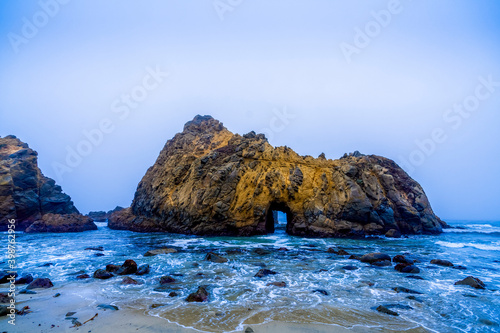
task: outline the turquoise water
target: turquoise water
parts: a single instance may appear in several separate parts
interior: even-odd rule
[[[38,277],[49,277],[55,285],[79,283],[83,286],[97,286],[112,304],[143,310],[148,315],[157,316],[184,326],[211,332],[241,330],[246,324],[256,324],[273,320],[293,322],[333,324],[349,327],[357,325],[400,331],[416,327],[438,332],[500,332],[500,222],[447,221],[464,229],[450,229],[438,236],[413,236],[401,239],[369,238],[361,240],[341,239],[308,239],[290,236],[280,229],[274,234],[245,238],[223,237],[203,237],[166,234],[147,234],[110,230],[105,223],[98,223],[98,230],[81,233],[51,234],[31,234],[17,233],[17,251],[18,271]],[[384,252],[390,255],[405,254],[419,261],[420,275],[424,280],[411,279],[389,267],[375,268],[344,256],[327,253],[328,247],[340,247],[352,254],[362,255],[371,252]],[[120,284],[122,276],[106,280],[76,280],[75,276],[84,272],[90,274],[109,263],[120,264],[126,259],[134,259],[139,265],[149,263],[152,273],[142,276],[131,276],[143,284],[126,286]],[[208,303],[187,303],[184,299],[200,285],[206,285],[210,295]],[[486,290],[477,290],[467,286],[454,286],[455,282],[470,275],[479,278],[487,285]],[[412,308],[393,308],[400,316],[394,317],[376,312],[375,307],[381,305],[396,304]],[[467,271],[431,265],[429,261],[436,258],[450,260],[456,265],[467,266]],[[142,256],[147,250],[168,246],[177,249],[177,253],[147,257]],[[210,250],[229,258],[228,263],[213,263],[202,260]],[[153,290],[159,286],[158,278],[169,274],[178,280],[165,290]],[[400,285],[421,292],[417,300],[408,299],[409,294],[397,293],[391,289]],[[254,276],[263,267],[279,272],[261,279]],[[286,288],[265,285],[277,281],[286,281]],[[91,246],[102,246],[104,251],[83,250]],[[256,254],[255,248],[268,249],[270,254]],[[345,265],[357,266],[358,270],[344,270]],[[169,291],[177,291],[179,297],[168,297]],[[154,303],[165,304],[156,308],[149,308]],[[325,290],[329,295],[313,291],[317,289]],[[6,263],[2,263],[0,268],[6,269]],[[94,256],[100,252],[105,256]]]

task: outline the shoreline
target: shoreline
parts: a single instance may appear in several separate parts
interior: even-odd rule
[[[275,321],[251,324],[241,324],[235,329],[217,331],[212,328],[205,330],[181,325],[155,315],[147,314],[148,309],[133,309],[134,303],[139,297],[124,305],[99,292],[99,286],[94,284],[83,288],[75,282],[47,289],[34,289],[38,294],[16,294],[16,308],[20,309],[28,304],[32,312],[24,315],[16,315],[15,326],[8,324],[9,317],[1,317],[0,322],[0,331],[5,332],[49,332],[53,333],[64,332],[118,332],[122,333],[143,332],[149,333],[158,332],[187,333],[216,332],[244,332],[249,327],[256,333],[274,333],[297,332],[332,333],[393,332],[401,331],[401,325],[395,323],[395,329],[391,329],[386,325],[376,327],[364,326],[361,319],[358,323],[354,323],[349,327],[345,327],[335,324],[303,323]],[[430,332],[421,326],[417,327],[406,326],[403,331],[413,333]],[[119,310],[114,310],[98,308],[98,304],[112,305],[118,303]],[[66,319],[67,317],[74,318],[83,325],[75,327],[71,319]],[[387,318],[388,322],[394,321],[398,319]],[[66,316],[68,312],[76,312],[70,316]],[[59,293],[58,297],[53,296]]]

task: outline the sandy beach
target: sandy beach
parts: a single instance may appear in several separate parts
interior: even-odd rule
[[[166,332],[179,333],[214,332],[213,328],[206,331],[182,326],[170,322],[165,319],[147,314],[145,309],[133,309],[133,300],[129,306],[118,305],[119,310],[105,309],[99,307],[100,303],[109,305],[109,297],[99,293],[99,288],[94,284],[79,285],[75,282],[68,285],[46,289],[36,289],[37,294],[21,294],[17,296],[17,308],[20,309],[27,305],[33,311],[27,314],[16,316],[15,326],[9,324],[7,316],[0,319],[0,331],[5,332],[106,332],[122,332],[126,333],[137,332]],[[401,327],[396,323],[394,327],[399,329],[391,330],[389,324],[384,327],[368,327],[354,324],[347,328],[336,325],[329,325],[281,322],[272,321],[265,323],[244,325],[230,332],[249,332],[264,333],[307,332],[316,333],[339,332],[373,332],[400,331]],[[412,328],[406,327],[405,331],[413,333],[428,331],[422,328]],[[71,318],[75,318],[82,326],[76,326]],[[68,317],[68,312],[76,312]],[[58,297],[53,296],[60,293]]]

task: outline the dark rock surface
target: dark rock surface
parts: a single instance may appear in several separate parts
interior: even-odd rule
[[[9,219],[16,219],[16,231],[24,231],[34,223],[38,222],[36,227],[31,228],[31,232],[60,232],[92,230],[87,219],[80,215],[69,196],[63,193],[61,187],[57,185],[54,180],[44,176],[38,167],[37,158],[38,153],[29,148],[27,144],[22,142],[14,136],[8,136],[0,139],[0,231],[7,231]],[[56,216],[65,216],[64,220],[68,222],[63,225],[59,225],[60,219],[56,222],[50,222]]]
[[[208,300],[209,295],[205,288],[201,286],[200,286],[196,292],[195,293],[191,293],[186,299],[187,302],[204,302]]]
[[[65,215],[49,213],[44,215],[39,219],[26,228],[25,232],[29,233],[50,232],[78,232],[92,230],[97,230],[97,227],[91,219],[85,216],[78,214],[63,214]]]
[[[212,252],[209,252],[206,256],[204,260],[209,261],[216,263],[224,263],[228,261],[228,259],[216,254]]]
[[[269,275],[273,275],[277,274],[277,272],[267,269],[261,269],[255,274],[254,278],[255,277],[261,278]]]
[[[116,272],[116,274],[120,275],[124,275],[133,274],[137,272],[137,263],[133,260],[129,259],[128,258]]]
[[[366,235],[382,235],[393,229],[403,234],[438,234],[446,224],[435,215],[421,186],[411,178],[392,160],[373,155],[351,154],[337,160],[298,155],[288,147],[271,147],[264,135],[251,132],[243,136],[231,133],[218,121],[209,116],[197,116],[184,126],[184,130],[166,143],[155,164],[150,167],[139,184],[131,207],[112,214],[109,219],[109,228],[146,232],[160,231],[204,235],[237,235],[244,236],[274,232],[273,210],[281,210],[287,214],[287,233],[299,236],[322,237],[362,237]]]
[[[438,259],[434,259],[429,262],[432,264],[433,264],[446,267],[451,267],[455,265],[451,262],[447,260]]]
[[[360,261],[365,263],[374,264],[378,262],[382,262],[391,261],[391,257],[387,254],[383,253],[370,253],[363,255],[360,260]]]
[[[29,290],[31,289],[42,288],[49,288],[53,287],[53,284],[50,279],[46,278],[38,278],[34,280],[25,288]]]
[[[111,214],[118,211],[122,210],[125,208],[118,206],[117,206],[112,210],[110,210],[106,212],[104,211],[92,211],[87,214],[87,216],[93,220],[95,222],[106,222]]]
[[[485,289],[485,284],[479,279],[472,276],[469,276],[464,279],[456,282],[455,285],[467,285],[474,288],[479,289]]]
[[[101,279],[108,279],[113,277],[114,275],[111,273],[105,270],[102,269],[98,269],[94,272],[93,276],[94,278]]]

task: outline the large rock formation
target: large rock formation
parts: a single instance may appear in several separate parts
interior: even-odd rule
[[[64,232],[97,229],[91,220],[79,214],[69,196],[63,193],[61,187],[55,184],[54,180],[44,176],[37,165],[37,153],[31,149],[27,144],[22,142],[14,136],[8,136],[0,139],[0,230],[7,230],[8,220],[16,219],[16,231],[23,231],[36,222],[36,226],[30,229],[32,232],[39,231]]]
[[[198,116],[186,124],[183,131],[167,142],[154,165],[150,167],[139,184],[131,208],[112,214],[109,224],[111,228],[139,231],[163,231],[188,234],[211,235],[244,235],[265,234],[274,231],[273,211],[279,210],[287,214],[287,232],[294,235],[318,237],[357,237],[366,235],[383,234],[392,229],[405,234],[439,233],[445,225],[433,212],[422,188],[391,160],[375,155],[366,156],[358,153],[347,155],[337,160],[327,160],[322,153],[317,159],[310,156],[300,156],[288,147],[274,147],[269,144],[264,135],[251,132],[243,136],[229,132],[220,122],[209,116]]]

